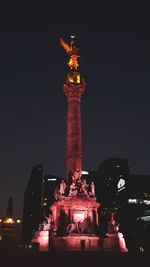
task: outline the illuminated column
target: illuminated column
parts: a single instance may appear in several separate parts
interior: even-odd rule
[[[82,148],[81,127],[81,117],[80,104],[81,96],[83,93],[85,89],[85,84],[83,80],[81,82],[80,77],[80,73],[76,71],[71,71],[68,76],[67,79],[66,83],[64,85],[64,92],[67,97],[68,101],[67,125],[67,148],[66,153],[67,175],[68,178],[69,173],[74,171],[74,170],[78,169],[82,170]]]

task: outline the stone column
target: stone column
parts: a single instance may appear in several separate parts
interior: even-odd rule
[[[66,158],[67,172],[67,176],[68,178],[70,171],[72,174],[74,170],[78,169],[82,170],[82,148],[81,127],[81,119],[80,102],[81,96],[83,93],[85,89],[85,85],[84,81],[80,82],[80,73],[79,73],[75,71],[69,73],[67,80],[64,86],[64,92],[67,97],[68,101],[67,125],[67,145]]]

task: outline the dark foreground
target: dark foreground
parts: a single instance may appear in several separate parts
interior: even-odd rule
[[[33,251],[20,251],[15,252],[3,251],[0,252],[0,266],[4,266],[27,267],[36,267],[41,266],[39,267],[50,266],[63,266],[68,267],[74,266],[78,267],[82,266],[84,267],[91,266],[89,267],[99,266],[103,267],[108,266],[114,266],[114,267],[118,266],[122,267],[123,265],[128,267],[133,265],[134,266],[142,266],[146,265],[146,262],[150,260],[150,254],[144,254],[146,253],[141,254],[119,253],[111,253],[89,252],[53,252],[45,253]]]

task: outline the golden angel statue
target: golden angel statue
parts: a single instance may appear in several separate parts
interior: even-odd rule
[[[70,57],[69,62],[67,63],[71,69],[73,69],[77,70],[78,66],[79,66],[78,62],[78,58],[80,57],[78,54],[79,49],[73,44],[75,43],[74,40],[71,40],[70,45],[68,45],[61,37],[60,39],[60,43],[61,45],[65,50]]]

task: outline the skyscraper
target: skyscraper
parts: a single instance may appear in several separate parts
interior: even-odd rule
[[[118,200],[120,204],[121,199],[126,191],[126,184],[128,183],[129,173],[129,168],[127,159],[121,158],[109,158],[105,160],[99,165],[99,167],[97,173],[97,177],[95,182],[99,184],[100,185],[96,187],[100,190],[97,195],[101,195],[101,200],[104,205],[114,207],[118,205]]]
[[[28,245],[34,233],[37,229],[41,220],[42,214],[42,190],[43,170],[43,165],[44,164],[40,163],[33,167],[29,180],[28,184],[25,191],[24,198],[23,220],[22,229],[22,242],[24,245]]]
[[[50,208],[49,208],[52,204],[53,203],[55,198],[54,197],[55,190],[58,189],[60,184],[63,179],[64,178],[55,175],[51,175],[46,174],[43,178],[42,195],[42,208],[43,220],[45,215],[48,216],[50,212]]]

